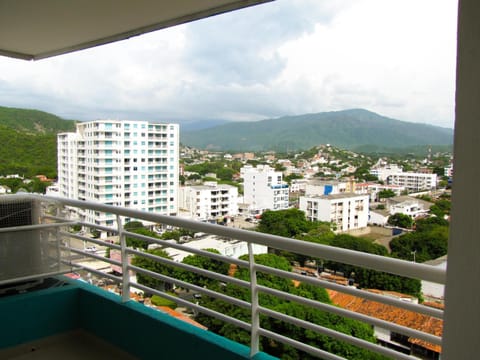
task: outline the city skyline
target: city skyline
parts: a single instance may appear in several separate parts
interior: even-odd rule
[[[457,1],[395,1],[385,2],[373,0],[324,2],[304,1],[277,1],[148,34],[117,43],[35,62],[29,62],[0,57],[0,105],[43,110],[68,119],[86,120],[105,119],[123,119],[157,121],[171,121],[210,119],[247,121],[307,113],[362,108],[401,120],[426,123],[453,128],[454,106]]]

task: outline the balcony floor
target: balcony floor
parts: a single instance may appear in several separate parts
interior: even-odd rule
[[[86,359],[93,360],[107,359],[126,360],[133,360],[137,358],[101,339],[85,331],[79,330],[49,337],[6,349],[0,350],[0,359],[27,360],[55,360],[59,359],[80,360]]]

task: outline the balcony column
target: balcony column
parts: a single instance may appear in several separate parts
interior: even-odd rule
[[[480,148],[480,21],[480,2],[476,0],[459,0],[456,94],[456,110],[454,148],[454,165],[453,196],[448,254],[448,263],[446,293],[446,305],[443,340],[442,359],[473,359],[479,356],[478,334],[480,329],[480,185],[480,168],[479,164]]]

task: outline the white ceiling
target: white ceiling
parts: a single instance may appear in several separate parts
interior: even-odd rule
[[[125,39],[145,33],[172,26],[272,0],[109,0],[0,0],[0,55],[30,60],[40,59]]]

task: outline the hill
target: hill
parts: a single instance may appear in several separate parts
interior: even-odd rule
[[[70,120],[64,120],[54,115],[42,111],[0,107],[0,142],[2,145],[0,148],[0,175],[4,175],[16,173],[27,177],[31,177],[37,174],[44,174],[50,177],[55,177],[57,172],[57,157],[56,134],[60,132],[75,130],[75,122]]]
[[[65,120],[55,115],[42,111],[30,109],[23,109],[4,107],[0,107],[0,125],[25,133],[34,134],[55,134],[66,131],[75,131],[75,121],[69,120]]]
[[[282,152],[303,149],[307,149],[319,144],[330,144],[343,148],[353,150],[369,145],[377,150],[386,151],[393,148],[403,148],[421,145],[451,145],[453,141],[453,130],[425,124],[406,122],[385,117],[363,109],[354,109],[341,111],[281,117],[277,119],[270,119],[254,122],[233,122],[206,129],[181,133],[182,144],[205,149],[231,151],[264,151],[273,150]]]

